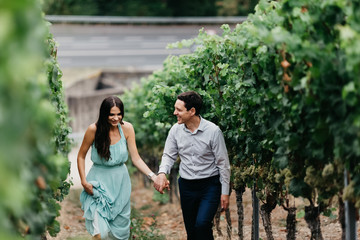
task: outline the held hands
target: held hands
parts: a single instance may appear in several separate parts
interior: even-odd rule
[[[170,183],[167,179],[164,173],[160,173],[159,175],[153,177],[154,184],[154,188],[159,192],[162,194],[164,193],[164,189],[170,190],[170,186],[169,188]]]
[[[92,184],[88,183],[89,182],[85,182],[83,183],[82,184],[82,185],[85,191],[86,192],[90,195],[93,195],[93,188]]]

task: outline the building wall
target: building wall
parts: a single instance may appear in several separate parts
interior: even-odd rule
[[[112,95],[121,95],[125,89],[130,89],[133,83],[139,83],[142,77],[146,77],[152,73],[148,71],[130,71],[128,72],[102,72],[97,75],[78,81],[74,84],[65,90],[66,100],[69,108],[70,124],[73,133],[83,133],[91,123],[96,122],[100,105],[103,99]]]

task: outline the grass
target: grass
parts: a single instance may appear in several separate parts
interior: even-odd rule
[[[146,217],[150,217],[152,220],[150,225],[146,225],[144,221],[145,216],[136,209],[133,208],[131,214],[130,239],[152,240],[164,240],[166,239],[164,235],[159,234],[159,233],[156,227],[157,226],[156,217],[158,213],[152,214]]]

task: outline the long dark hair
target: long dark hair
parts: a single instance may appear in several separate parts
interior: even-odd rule
[[[122,120],[124,117],[124,107],[123,103],[118,97],[114,96],[111,96],[104,99],[100,107],[98,120],[97,120],[96,124],[95,143],[95,147],[100,157],[104,158],[107,162],[110,158],[110,142],[111,144],[109,133],[110,129],[110,125],[108,121],[108,117],[110,113],[111,108],[115,106],[119,108],[120,110],[120,114],[122,117],[120,124],[124,124]]]

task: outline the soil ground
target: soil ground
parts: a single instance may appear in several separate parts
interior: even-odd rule
[[[147,188],[140,184],[136,184],[132,178],[133,184],[133,189],[131,199],[133,207],[143,216],[144,224],[146,226],[152,223],[151,215],[155,213],[158,233],[164,235],[167,240],[186,240],[186,234],[182,218],[180,204],[176,199],[175,203],[161,204],[152,200],[154,192],[152,187]],[[52,237],[48,236],[48,240],[80,240],[91,239],[85,228],[85,222],[79,201],[80,188],[72,188],[70,193],[62,203],[61,215],[58,219],[61,226],[61,230],[57,237]],[[280,207],[276,207],[272,213],[272,223],[273,235],[275,240],[286,240],[286,233],[285,229],[287,212]],[[321,216],[321,227],[323,236],[325,240],[341,240],[341,227],[336,218],[331,219],[327,217]],[[244,212],[244,234],[245,240],[251,240],[251,227],[252,211],[251,192],[248,188],[243,196]],[[231,239],[239,239],[237,234],[238,232],[237,209],[234,191],[230,198],[230,207],[232,231]],[[303,217],[297,219],[297,239],[301,240],[310,239],[310,231]],[[226,222],[224,213],[222,213],[220,224],[223,236],[220,236],[214,228],[214,235],[216,240],[226,239]],[[267,239],[260,217],[260,239]],[[297,204],[299,209],[303,206],[301,202]],[[360,239],[360,230],[358,230],[358,239]]]

